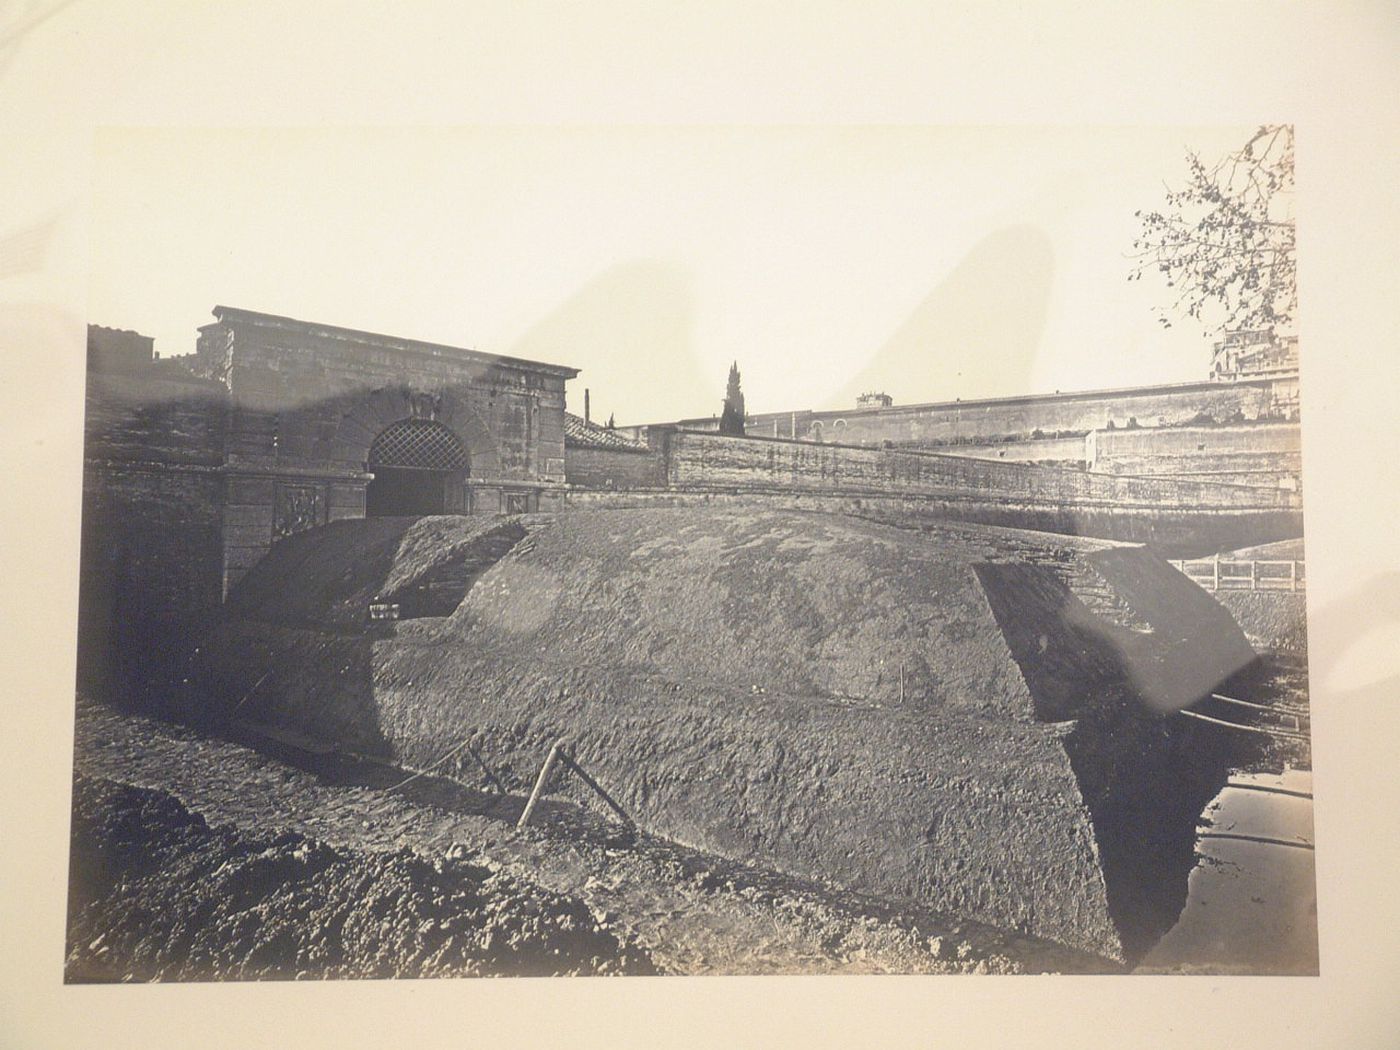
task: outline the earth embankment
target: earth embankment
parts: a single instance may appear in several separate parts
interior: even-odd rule
[[[639,826],[679,842],[894,899],[909,899],[1116,959],[1137,950],[1140,933],[1123,938],[1122,893],[1106,884],[1122,872],[1141,879],[1142,864],[1106,862],[1105,799],[1123,797],[1133,753],[1163,733],[1164,712],[1190,699],[1152,693],[1162,669],[1203,639],[1189,608],[1153,609],[1122,564],[1117,573],[1147,626],[1123,627],[1088,610],[1070,591],[1043,610],[1051,621],[1069,607],[1113,670],[1082,681],[1075,715],[1047,717],[1046,695],[994,612],[976,566],[1035,564],[1058,580],[1106,579],[1114,573],[1084,559],[1107,544],[972,526],[940,526],[921,533],[837,516],[758,510],[580,511],[545,519],[451,519],[343,524],[292,539],[242,582],[226,619],[191,664],[192,695],[215,695],[218,712],[300,739],[372,754],[417,769],[451,760],[463,776],[479,775],[464,756],[478,757],[506,790],[527,790],[546,752],[558,739]],[[465,580],[460,604],[444,613],[385,623],[354,615],[362,596],[382,596],[391,577],[421,590]],[[1196,652],[1200,681],[1218,681],[1253,654],[1233,634]],[[1068,641],[1055,651],[1069,671],[1052,686],[1062,694],[1083,670]],[[1171,789],[1172,763],[1164,756],[1161,777],[1128,793],[1143,799]],[[1102,706],[1133,709],[1133,732],[1118,739],[1122,719],[1087,717]],[[358,553],[370,539],[383,549],[397,528],[399,545],[388,564]],[[1079,725],[1094,725],[1092,747],[1066,745]],[[589,806],[597,802],[571,777],[559,789]],[[450,559],[420,556],[439,547],[457,551]],[[1026,636],[1049,648],[1050,627]],[[1107,679],[1127,685],[1099,695]]]

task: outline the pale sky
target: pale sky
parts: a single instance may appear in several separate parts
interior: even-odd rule
[[[1180,183],[1188,146],[1211,159],[1243,143],[1252,129],[1077,129],[873,127],[817,127],[103,130],[95,144],[89,320],[152,334],[163,357],[187,352],[215,303],[571,365],[583,370],[570,389],[570,409],[581,412],[583,387],[591,388],[594,417],[632,423],[718,413],[729,361],[738,360],[749,412],[840,406],[865,389],[884,389],[898,403],[1195,379],[1207,376],[1211,340],[1189,320],[1163,330],[1153,308],[1168,301],[1163,285],[1127,282],[1136,209],[1160,205],[1166,182]]]

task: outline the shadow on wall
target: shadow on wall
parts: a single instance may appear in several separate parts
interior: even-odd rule
[[[1196,819],[1227,781],[1231,769],[1258,757],[1257,744],[1172,715],[1214,691],[1234,689],[1254,672],[1258,658],[1224,609],[1163,561],[1143,550],[1115,549],[1088,555],[1093,574],[1068,582],[1050,566],[986,563],[975,567],[989,603],[1030,692],[1037,720],[1073,724],[1063,742],[1092,821],[1102,863],[1109,907],[1129,965],[1137,961],[1174,925],[1186,902],[1189,873],[1195,865]]]
[[[678,418],[694,412],[696,392],[713,388],[716,407],[722,395],[721,376],[705,376],[694,346],[694,307],[689,273],[683,268],[656,260],[638,260],[605,270],[518,338],[506,352],[527,359],[555,360],[566,347],[570,358],[587,363],[588,386],[616,398],[645,398],[645,415],[653,419]],[[621,407],[599,398],[594,401],[594,419],[600,419]],[[571,409],[582,416],[582,405],[574,402]]]
[[[963,361],[974,353],[977,359],[998,361],[998,386],[1008,390],[1029,390],[1033,362],[1043,334],[1054,270],[1053,250],[1048,236],[1036,226],[1023,224],[1006,227],[983,238],[939,285],[933,289],[867,363],[832,399],[833,404],[854,405],[856,397],[870,390],[900,391],[899,400],[908,403],[941,398],[951,388]]]
[[[208,478],[190,474],[191,483],[146,477],[138,494],[125,504],[100,491],[85,492],[82,512],[76,684],[79,692],[125,706],[149,708],[158,704],[160,687],[216,618],[219,598],[219,532]]]

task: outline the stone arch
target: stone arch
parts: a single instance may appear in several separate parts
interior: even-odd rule
[[[440,422],[452,431],[463,444],[469,459],[473,478],[496,478],[500,471],[500,456],[498,446],[488,426],[459,393],[450,390],[436,393],[418,393],[405,386],[386,386],[369,391],[354,398],[343,415],[337,428],[335,459],[363,470],[367,467],[370,446],[384,429],[403,419],[424,418]]]
[[[376,436],[368,450],[365,468],[373,476],[367,485],[365,511],[367,517],[432,515],[465,513],[468,508],[467,481],[471,460],[461,439],[445,424],[433,419],[410,417],[393,422]]]
[[[462,399],[449,393],[442,396],[442,408],[439,418],[457,434],[464,442],[471,461],[473,478],[497,478],[500,473],[500,458],[499,447],[495,437],[481,416]]]
[[[367,467],[384,466],[412,469],[449,470],[470,471],[470,459],[463,442],[448,426],[434,420],[408,418],[392,424],[380,433],[371,444],[367,457]]]
[[[821,443],[824,439],[824,429],[822,421],[818,420],[811,423],[809,430],[809,436],[814,442]]]

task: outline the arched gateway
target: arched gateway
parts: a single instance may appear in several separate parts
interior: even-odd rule
[[[377,435],[369,450],[365,469],[373,476],[366,489],[366,516],[386,516],[465,513],[467,509],[466,481],[471,463],[464,444],[450,428],[438,421],[411,417],[394,423]]]
[[[183,436],[187,419],[211,420],[200,466],[218,468],[189,474],[210,490],[184,497],[208,523],[209,562],[222,565],[221,586],[210,589],[222,596],[281,539],[315,527],[367,515],[490,514],[560,507],[565,493],[564,436],[565,383],[578,369],[220,306],[214,323],[201,328],[189,384],[201,407],[177,416]],[[175,443],[183,458],[187,444]]]

